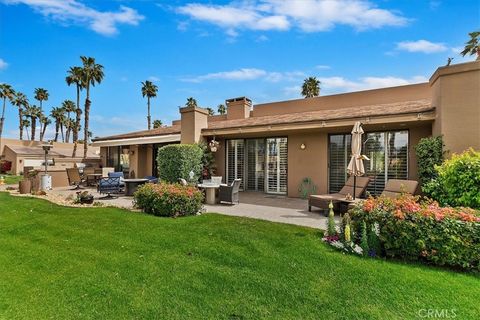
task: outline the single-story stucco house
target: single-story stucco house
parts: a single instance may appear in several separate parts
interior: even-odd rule
[[[363,152],[371,160],[365,161],[366,175],[373,177],[368,189],[371,193],[380,193],[387,179],[417,179],[417,164],[414,147],[422,137],[443,135],[446,149],[452,152],[461,152],[470,147],[480,150],[480,61],[476,61],[437,68],[428,82],[416,84],[309,98],[252,105],[252,101],[245,97],[226,100],[227,111],[225,115],[209,116],[205,109],[197,107],[180,108],[181,119],[173,122],[171,126],[94,139],[94,145],[101,148],[100,154],[103,165],[115,167],[128,173],[133,171],[137,177],[157,174],[155,159],[156,152],[162,145],[174,143],[193,143],[215,139],[221,145],[215,155],[218,174],[228,182],[241,177],[243,189],[298,197],[300,184],[304,178],[310,178],[317,187],[317,193],[336,192],[343,186],[347,178],[346,169],[349,160],[350,146],[350,132],[355,122],[360,121],[365,129]]]

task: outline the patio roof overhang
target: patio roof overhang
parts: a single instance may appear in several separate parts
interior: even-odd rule
[[[117,139],[96,141],[92,143],[92,146],[101,147],[110,147],[117,146],[136,145],[153,144],[162,143],[169,143],[180,142],[181,136],[180,134],[170,134],[166,135],[152,136],[132,138]]]
[[[432,122],[436,117],[435,108],[420,112],[414,112],[391,115],[382,115],[355,117],[338,119],[320,120],[262,125],[256,125],[245,127],[215,128],[202,129],[202,136],[233,136],[253,134],[259,134],[264,135],[269,133],[278,133],[291,131],[312,130],[326,130],[345,127],[351,128],[355,122],[359,121],[367,125],[388,125],[401,124],[399,125],[417,124],[423,122]]]

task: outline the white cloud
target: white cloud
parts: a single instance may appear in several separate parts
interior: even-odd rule
[[[270,82],[289,81],[301,79],[306,75],[302,71],[283,72],[270,72],[262,69],[252,68],[242,68],[237,70],[218,72],[214,73],[210,73],[203,75],[183,78],[182,81],[189,82],[193,82],[198,83],[209,80],[231,80],[235,81],[256,80],[262,79]]]
[[[8,63],[4,60],[1,58],[0,59],[0,70],[6,69],[8,67]]]
[[[316,64],[315,69],[324,70],[331,69],[331,67],[327,65],[317,65]]]
[[[382,77],[363,77],[355,81],[346,79],[346,78],[338,76],[332,77],[322,77],[318,78],[321,82],[320,88],[331,93],[340,92],[346,92],[364,90],[397,86],[419,83],[429,81],[425,76],[416,76],[409,78],[403,78],[390,76]]]
[[[145,18],[134,9],[121,5],[119,11],[99,11],[88,6],[76,0],[2,0],[7,4],[24,4],[30,6],[36,11],[47,17],[64,24],[77,24],[84,25],[96,32],[103,35],[113,35],[117,33],[119,24],[138,25],[140,21]]]
[[[419,40],[415,41],[404,41],[397,43],[396,49],[399,50],[411,52],[419,52],[428,54],[431,53],[443,52],[448,50],[448,48],[445,44],[441,43],[435,43],[425,40]]]
[[[370,2],[365,0],[258,0],[254,1],[234,2],[224,5],[218,5],[195,3],[190,3],[177,8],[177,12],[188,16],[193,19],[216,25],[231,33],[237,30],[288,30],[295,27],[305,32],[312,32],[327,31],[337,25],[347,25],[359,30],[363,30],[388,26],[403,26],[409,20],[393,11],[379,8]]]

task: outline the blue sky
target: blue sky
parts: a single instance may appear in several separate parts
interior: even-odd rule
[[[50,92],[50,98],[43,106],[48,110],[67,99],[75,100],[75,89],[66,85],[64,80],[69,67],[80,64],[79,55],[94,56],[105,68],[105,80],[92,90],[92,132],[97,136],[146,129],[146,101],[141,97],[140,82],[149,79],[159,86],[158,97],[152,102],[152,117],[168,124],[179,117],[178,108],[192,95],[202,107],[215,107],[226,99],[239,96],[248,96],[256,103],[299,98],[299,87],[306,76],[317,76],[322,82],[321,95],[426,81],[437,67],[445,64],[448,57],[454,57],[454,63],[472,60],[457,55],[467,38],[467,33],[479,29],[480,5],[478,0],[446,1],[373,1],[351,0],[324,1],[320,0],[199,1],[123,0],[0,0],[0,82],[10,83],[17,91],[25,92],[32,103],[34,87],[44,87]],[[17,137],[17,110],[7,105],[5,136]]]

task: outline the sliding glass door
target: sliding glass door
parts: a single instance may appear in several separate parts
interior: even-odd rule
[[[405,130],[401,131],[373,132],[364,134],[363,138],[362,153],[367,156],[370,160],[364,161],[366,176],[371,178],[367,191],[374,195],[378,195],[383,191],[386,181],[390,179],[408,179],[408,131]],[[335,134],[329,136],[329,190],[331,193],[340,191],[347,179],[346,169],[351,156],[351,134]]]
[[[226,141],[226,170],[227,180],[230,184],[234,179],[242,179],[242,183],[241,188],[252,191],[259,191],[278,194],[286,194],[287,190],[287,138],[262,138],[258,139],[238,139]]]
[[[287,138],[269,138],[265,140],[267,145],[266,154],[266,162],[267,166],[266,175],[265,182],[266,180],[266,192],[271,193],[285,194],[287,191]]]

